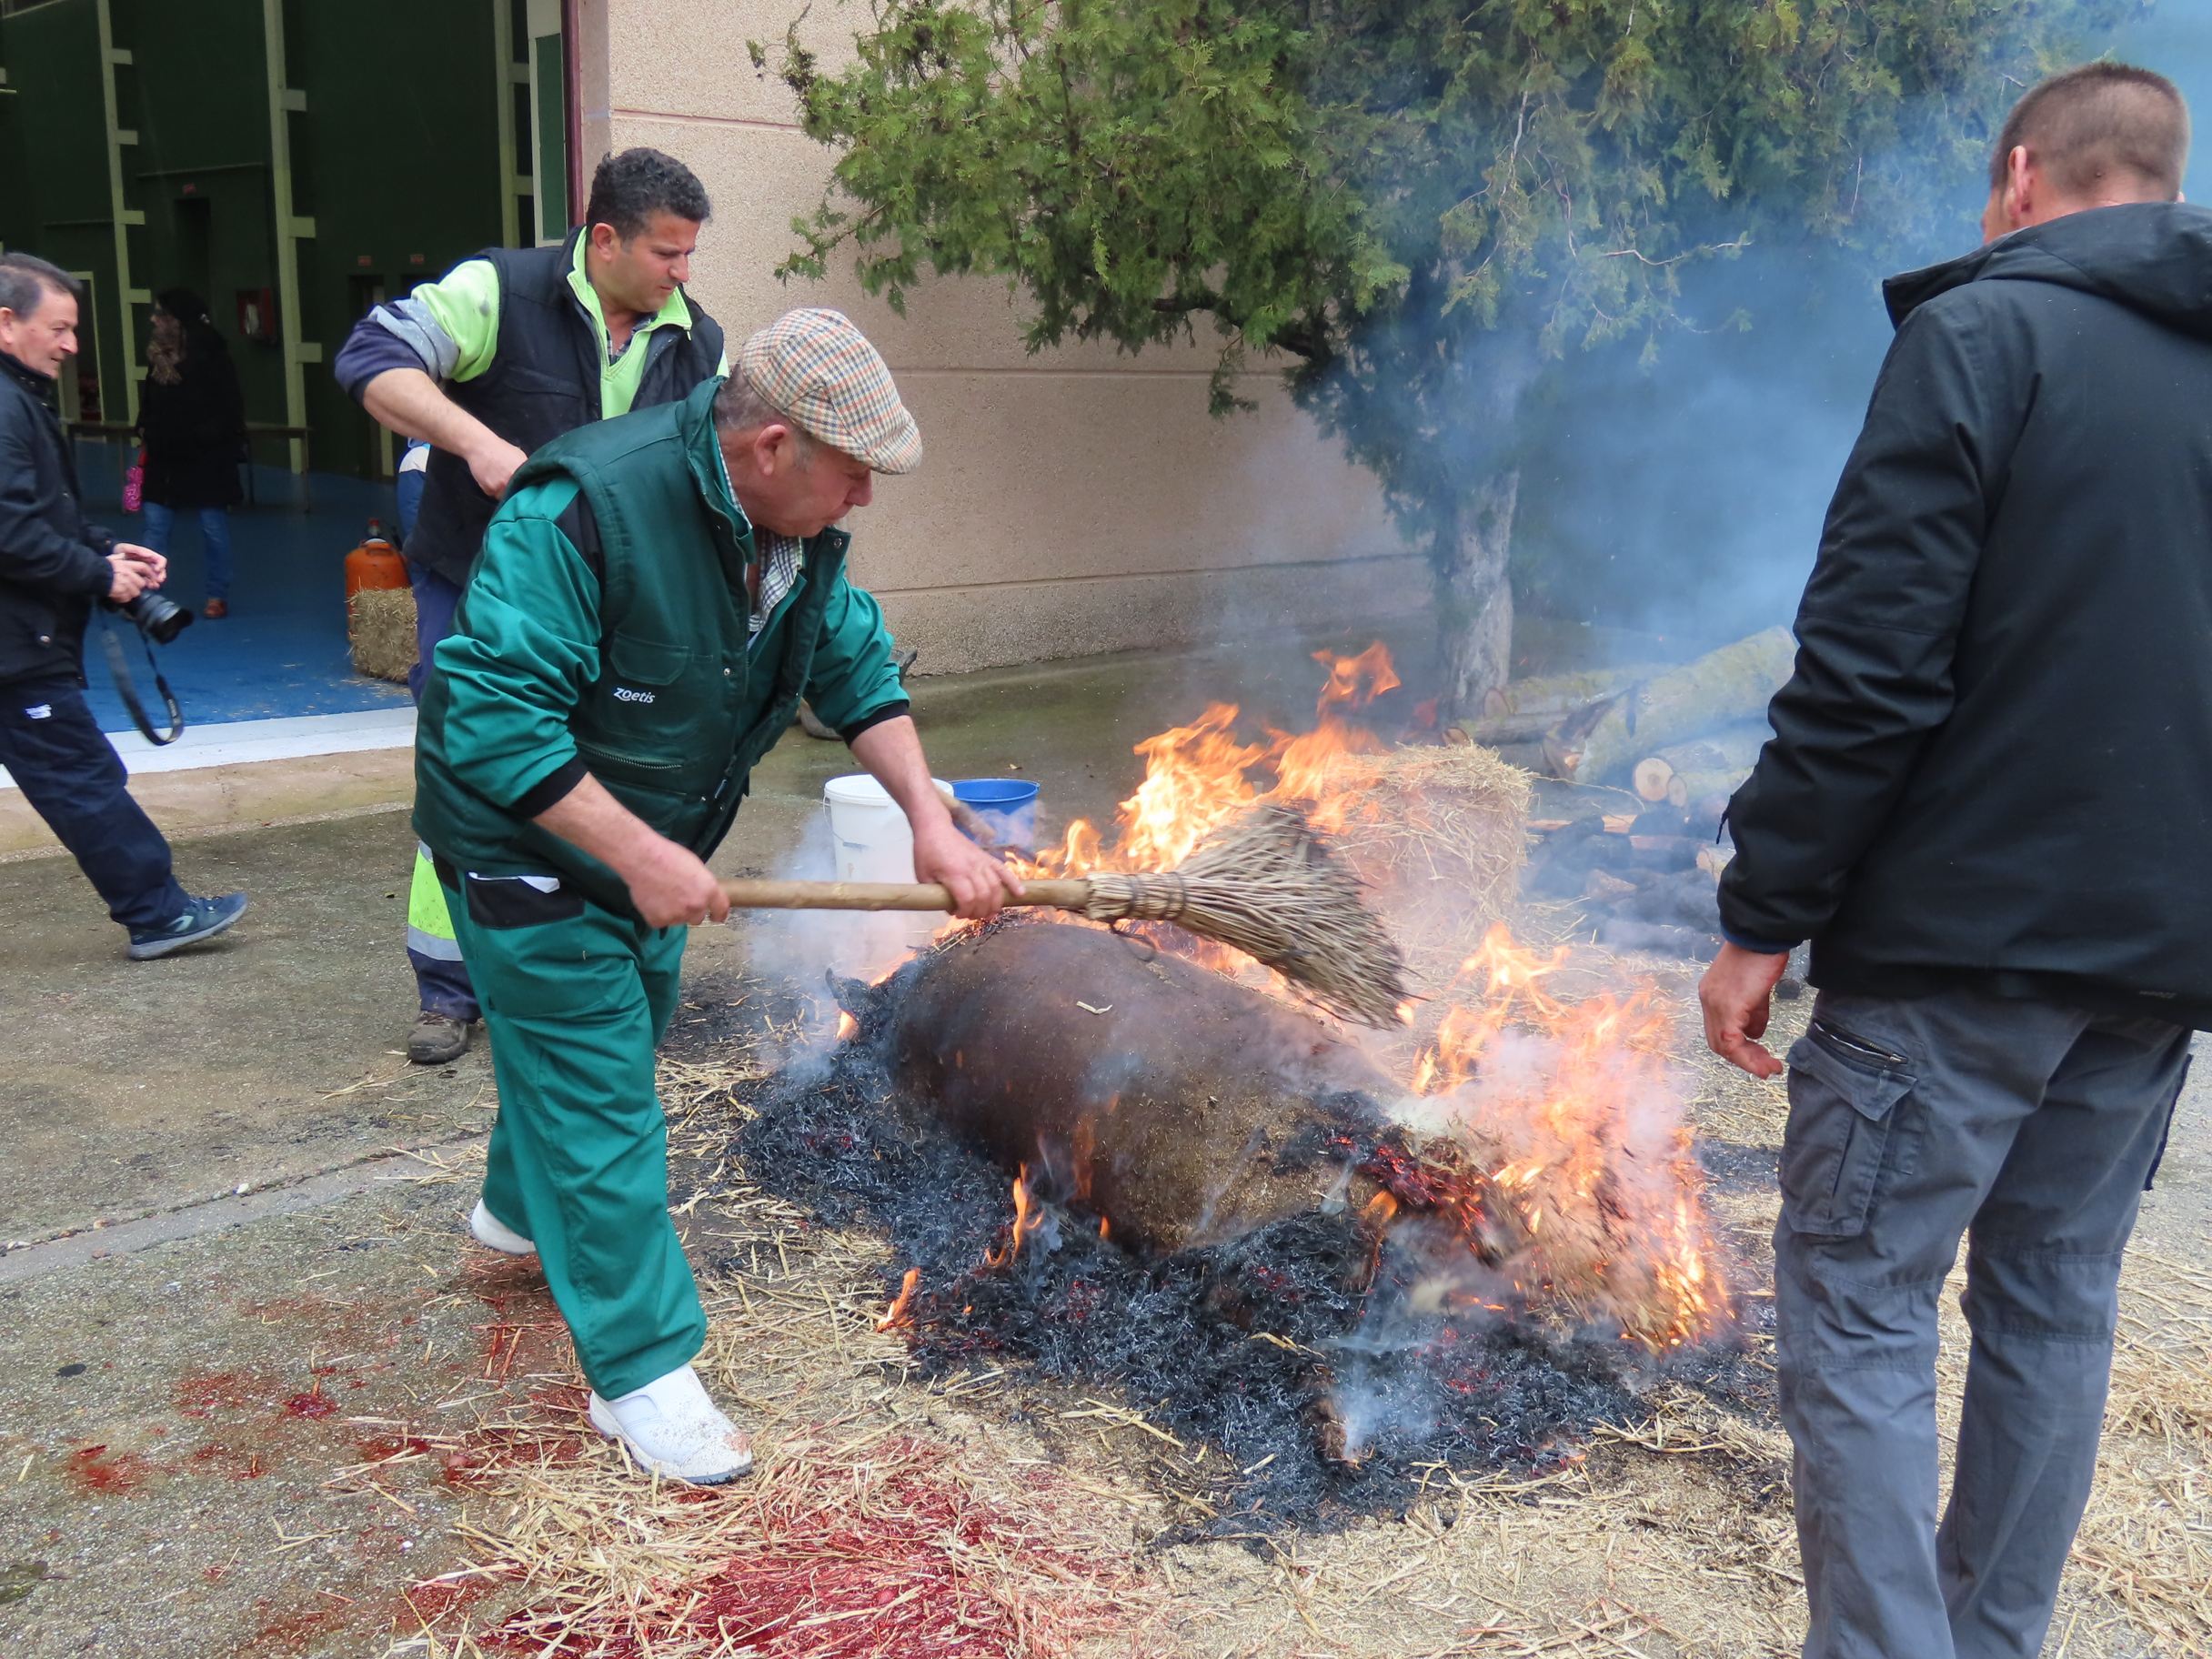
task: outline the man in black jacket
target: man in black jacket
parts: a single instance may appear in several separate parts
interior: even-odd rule
[[[340,382],[387,428],[432,446],[417,519],[404,547],[417,603],[418,662],[409,686],[419,700],[436,645],[451,632],[454,611],[488,522],[512,473],[529,454],[562,433],[638,408],[678,401],[727,366],[720,328],[686,292],[690,257],[710,207],[704,187],[683,164],[657,150],[638,147],[605,158],[596,171],[583,226],[558,247],[487,250],[401,300],[377,307],[353,329],[334,367]],[[418,850],[410,896],[407,949],[418,987],[418,1011],[407,1048],[417,1063],[442,1064],[463,1052],[479,1010],[427,851]]]
[[[156,551],[114,539],[84,520],[72,456],[49,401],[57,374],[75,351],[78,291],[67,274],[32,255],[0,253],[0,762],[106,900],[114,920],[127,929],[131,959],[148,960],[209,939],[231,926],[246,908],[245,894],[194,900],[176,884],[167,842],[127,792],[125,769],[85,702],[82,660],[84,636],[94,603],[126,604],[163,582],[166,563]]]
[[[2090,1490],[2109,1370],[2120,1259],[2182,1085],[2193,1029],[2212,1026],[2212,892],[2201,871],[2212,807],[2212,212],[2179,205],[2188,115],[2172,84],[2143,70],[2099,63],[2049,79],[2020,100],[1997,143],[1981,250],[1886,286],[1897,334],[1834,502],[1799,615],[1797,669],[1770,710],[1775,735],[1729,813],[1737,850],[1721,886],[1725,945],[1701,988],[1713,1049],[1759,1077],[1782,1069],[1758,1041],[1789,948],[1809,938],[1819,998],[1808,1035],[1792,1048],[1776,1254],[1777,1357],[1811,1617],[1805,1655],[2026,1659],[2040,1652],[2063,1563]],[[1970,1242],[1965,1304],[1973,1337],[1952,1494],[1937,1526],[1936,1301],[1964,1234]]]

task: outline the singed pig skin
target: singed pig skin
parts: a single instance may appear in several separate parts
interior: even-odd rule
[[[1374,1182],[1350,1171],[1346,1145],[1370,1142],[1378,1130],[1372,1101],[1392,1092],[1386,1078],[1316,1017],[1131,938],[1068,922],[1014,922],[958,937],[897,977],[890,1040],[899,1086],[1010,1171],[1026,1164],[1047,1193],[1107,1217],[1116,1240],[1151,1254],[1224,1242],[1292,1214],[1359,1209],[1376,1192]]]

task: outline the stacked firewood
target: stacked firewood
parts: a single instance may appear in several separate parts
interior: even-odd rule
[[[1582,900],[1605,944],[1695,957],[1710,956],[1719,937],[1715,883],[1729,854],[1724,822],[1728,799],[1748,776],[1769,733],[1766,706],[1791,673],[1795,644],[1788,629],[1776,627],[1676,667],[1643,666],[1521,681],[1490,696],[1483,716],[1461,725],[1464,736],[1542,776],[1592,788],[1568,793],[1584,815],[1533,820],[1541,840],[1532,857],[1527,890],[1539,897]]]

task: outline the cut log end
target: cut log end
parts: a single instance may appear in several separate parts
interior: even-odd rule
[[[1632,769],[1632,787],[1637,797],[1644,801],[1654,803],[1672,799],[1670,791],[1676,776],[1674,767],[1663,757],[1653,755],[1637,761]]]

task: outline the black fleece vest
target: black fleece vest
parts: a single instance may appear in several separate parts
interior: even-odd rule
[[[528,455],[559,436],[600,419],[602,361],[590,317],[569,286],[578,231],[558,248],[488,249],[475,256],[490,261],[500,283],[499,328],[493,360],[484,375],[444,388],[455,403]],[[434,447],[430,455],[419,516],[406,549],[409,558],[457,586],[465,583],[497,503],[478,488],[466,461]],[[723,350],[723,331],[687,293],[692,321],[690,333],[671,327],[651,329],[643,345],[650,352],[633,408],[678,402],[717,370]]]

